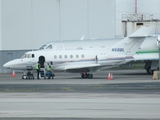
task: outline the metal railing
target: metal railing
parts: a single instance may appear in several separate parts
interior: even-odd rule
[[[122,22],[145,22],[149,21],[147,22],[154,21],[160,21],[159,19],[153,19],[153,14],[122,14]]]

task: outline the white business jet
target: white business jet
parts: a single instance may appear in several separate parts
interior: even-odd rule
[[[39,61],[42,65],[42,66],[46,63],[51,63],[52,69],[56,71],[77,72],[81,73],[81,77],[84,78],[93,78],[93,74],[92,73],[98,70],[100,70],[113,67],[122,64],[126,63],[134,59],[133,57],[139,47],[147,36],[151,35],[150,34],[154,29],[155,28],[151,26],[149,27],[143,27],[141,28],[131,35],[125,38],[119,42],[109,49],[103,50],[55,50],[33,51],[25,53],[20,59],[16,59],[9,62],[3,65],[3,67],[13,69],[13,70],[17,69],[22,70],[26,69],[26,65],[35,68],[36,62]]]
[[[40,46],[39,50],[45,50],[49,49],[56,50],[73,50],[88,49],[95,50],[100,49],[104,49],[104,50],[114,45],[124,38],[106,38],[104,39],[94,39],[76,40],[71,40],[53,41],[49,42],[45,44],[41,47]],[[145,68],[148,74],[152,74],[154,70],[158,70],[159,66],[159,52],[158,47],[156,43],[157,43],[157,36],[158,35],[154,34],[151,36],[146,38],[144,42],[142,44],[137,51],[134,56],[134,60],[129,63],[129,64],[138,63],[145,63],[144,70]]]

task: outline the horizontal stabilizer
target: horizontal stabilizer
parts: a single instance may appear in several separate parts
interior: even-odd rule
[[[154,29],[155,31],[155,26],[146,26],[148,27],[144,26],[146,27],[142,27],[138,30],[132,34],[127,37],[132,38],[137,38],[146,37],[150,36],[153,32]]]

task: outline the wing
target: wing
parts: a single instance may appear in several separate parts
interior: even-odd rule
[[[93,71],[99,70],[98,69],[102,66],[99,64],[90,64],[86,65],[87,64],[83,65],[70,65],[65,67],[65,70],[68,72],[82,72],[86,71],[87,72],[92,70]]]

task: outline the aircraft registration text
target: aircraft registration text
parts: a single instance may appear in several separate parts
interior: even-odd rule
[[[112,48],[112,52],[124,52],[124,48]]]

